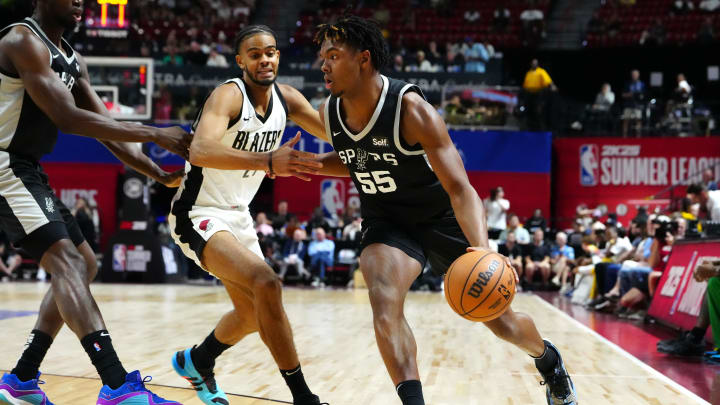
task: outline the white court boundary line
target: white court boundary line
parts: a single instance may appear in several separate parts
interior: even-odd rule
[[[532,296],[541,302],[541,303],[550,308],[564,317],[570,320],[602,342],[609,346],[622,356],[628,359],[650,374],[656,375],[658,379],[664,382],[694,400],[699,404],[706,405],[712,405],[691,391],[640,360],[613,342],[604,337],[581,322],[572,317],[565,312],[536,295]]]

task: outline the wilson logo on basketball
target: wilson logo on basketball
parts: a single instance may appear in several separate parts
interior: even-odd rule
[[[488,283],[499,266],[500,262],[494,259],[489,266],[487,272],[479,272],[477,279],[470,288],[467,293],[470,296],[474,298],[478,298],[482,293],[485,287]]]

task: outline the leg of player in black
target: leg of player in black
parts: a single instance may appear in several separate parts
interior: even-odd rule
[[[368,287],[377,344],[389,374],[404,405],[424,405],[416,358],[417,348],[414,336],[404,316],[404,301],[411,285],[420,273],[421,269],[420,263],[399,249],[375,242],[363,249],[360,260],[363,275]]]
[[[20,380],[27,381],[36,377],[41,363],[52,342],[64,324],[64,321],[60,313],[54,297],[53,289],[49,289],[41,302],[38,318],[29,338],[24,351],[11,373],[17,375]],[[95,255],[86,241],[76,247],[83,257],[85,266],[77,269],[78,274],[89,283],[95,278],[98,270]]]

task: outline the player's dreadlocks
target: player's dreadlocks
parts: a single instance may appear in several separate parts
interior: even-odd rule
[[[235,51],[239,53],[240,46],[243,41],[248,37],[256,34],[265,33],[272,35],[277,44],[277,36],[272,29],[265,25],[249,25],[244,28],[236,35],[234,44],[235,46]]]
[[[324,40],[339,41],[345,43],[360,51],[369,50],[372,63],[376,70],[380,70],[386,66],[390,59],[390,54],[388,46],[384,38],[377,22],[351,15],[343,17],[333,24],[323,24],[318,26],[318,30],[314,38],[314,43],[321,44]]]

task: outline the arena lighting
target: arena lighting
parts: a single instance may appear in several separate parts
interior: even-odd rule
[[[107,8],[108,4],[118,6],[118,26],[120,27],[124,26],[124,10],[129,0],[97,0],[97,3],[101,5],[101,26],[107,26]]]

